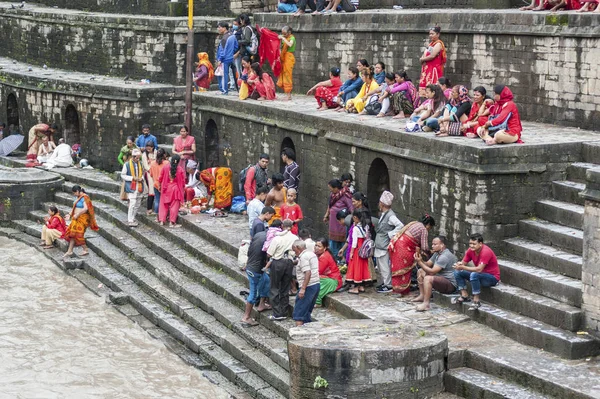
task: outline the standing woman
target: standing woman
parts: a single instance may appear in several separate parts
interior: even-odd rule
[[[144,177],[146,180],[148,190],[147,205],[147,215],[152,215],[154,207],[155,198],[154,189],[153,191],[154,184],[154,180],[150,173],[151,164],[155,162],[157,153],[152,142],[148,141],[146,144],[145,152],[142,153],[142,165],[144,173]]]
[[[173,155],[178,155],[180,159],[184,160],[183,165],[184,167],[188,160],[195,160],[196,147],[195,140],[193,136],[189,134],[189,130],[187,126],[183,126],[180,130],[180,136],[176,137],[174,140],[172,151]]]
[[[429,250],[428,239],[428,232],[435,224],[435,220],[430,216],[426,214],[420,221],[414,221],[404,226],[394,237],[391,241],[388,250],[390,254],[390,258],[392,275],[392,284],[394,293],[398,293],[406,296],[410,291],[411,272],[415,263],[415,253]]]
[[[163,167],[159,180],[160,197],[159,216],[159,224],[164,225],[167,218],[167,213],[169,213],[170,227],[181,227],[181,225],[176,224],[179,210],[184,199],[185,175],[184,169],[179,167],[181,160],[180,155],[173,155],[171,158],[170,167]]]
[[[288,101],[291,100],[291,93],[293,86],[293,70],[295,63],[295,56],[294,56],[296,45],[296,40],[292,33],[292,29],[288,26],[284,26],[282,29],[282,34],[277,37],[281,40],[281,55],[280,57],[282,70],[276,85],[285,91],[286,97],[284,100]]]
[[[346,239],[346,226],[337,222],[337,213],[344,208],[350,212],[354,209],[351,200],[352,196],[346,187],[342,187],[342,183],[338,179],[333,179],[328,184],[330,192],[328,208],[323,218],[323,223],[329,223],[329,247],[334,254],[337,255],[343,244]]]
[[[208,54],[205,52],[201,52],[197,54],[198,60],[195,74],[194,78],[194,82],[197,87],[199,91],[204,91],[208,90],[212,81],[214,77],[214,69],[212,63],[210,62]]]
[[[95,231],[99,230],[95,217],[94,209],[91,200],[82,187],[76,184],[72,188],[72,192],[76,199],[74,203],[70,214],[66,215],[66,219],[70,221],[65,234],[65,239],[70,242],[68,250],[63,257],[71,257],[75,246],[80,246],[84,249],[80,256],[84,256],[89,254],[84,235],[88,227]]]
[[[166,160],[167,156],[166,152],[163,148],[159,148],[156,153],[156,157],[155,161],[151,163],[149,173],[152,179],[152,186],[149,185],[149,190],[152,187],[154,194],[153,212],[157,215],[157,222],[158,220],[158,216],[161,193],[160,188],[160,178],[162,169],[166,166],[169,166],[169,162]]]
[[[364,284],[371,281],[371,275],[369,269],[368,259],[363,258],[359,256],[359,252],[365,240],[373,235],[374,230],[366,212],[361,209],[355,209],[352,215],[353,224],[352,229],[352,240],[350,244],[350,251],[348,267],[346,275],[346,283],[350,285],[349,293],[354,294],[358,294],[365,291]]]
[[[420,96],[423,97],[423,93],[426,87],[430,84],[437,84],[439,78],[443,76],[445,64],[447,59],[446,50],[444,44],[440,39],[441,28],[437,26],[430,29],[429,34],[430,42],[420,59],[422,66],[421,77],[419,86],[420,92]]]

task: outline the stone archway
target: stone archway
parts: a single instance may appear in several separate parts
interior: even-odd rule
[[[205,132],[205,163],[204,168],[208,168],[215,167],[219,166],[220,154],[218,130],[216,123],[213,119],[209,119],[206,125]]]
[[[372,162],[368,172],[367,191],[367,197],[370,208],[374,216],[378,216],[378,207],[379,199],[383,191],[390,189],[390,181],[388,168],[384,161],[380,158],[376,158]]]
[[[285,165],[281,159],[281,154],[284,148],[289,148],[293,150],[296,155],[296,163],[298,160],[298,155],[296,151],[295,146],[292,139],[288,137],[285,137],[282,142],[279,153],[277,155],[280,165],[280,173],[283,173],[286,165]]]
[[[17,132],[21,132],[20,125],[18,103],[15,94],[12,93],[7,96],[7,119],[6,123],[7,127],[7,131],[12,133],[12,131]]]
[[[77,144],[81,144],[79,117],[78,113],[74,105],[70,104],[66,106],[64,119],[65,121],[64,136],[65,142],[70,145]]]

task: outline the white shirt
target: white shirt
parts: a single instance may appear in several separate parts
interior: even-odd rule
[[[258,218],[264,207],[264,203],[257,198],[253,198],[248,204],[247,208],[247,212],[249,219],[249,225],[250,229],[252,229],[253,223],[256,218]]]

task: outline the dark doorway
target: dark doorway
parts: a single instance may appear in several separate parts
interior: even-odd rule
[[[78,113],[75,107],[71,104],[67,106],[65,112],[65,119],[64,138],[66,143],[70,145],[77,144],[81,144],[80,130]]]
[[[377,158],[372,161],[368,174],[367,189],[367,197],[370,208],[374,216],[378,216],[378,207],[379,199],[384,190],[390,190],[390,182],[388,169],[384,161],[380,158]]]
[[[206,124],[205,135],[205,163],[204,167],[207,168],[215,167],[219,166],[220,162],[219,163],[220,156],[219,139],[217,126],[214,120],[210,119]]]
[[[7,98],[7,122],[6,120],[7,127],[7,131],[11,133],[16,132],[14,133],[21,132],[20,126],[18,105],[15,94],[10,93]]]
[[[286,136],[282,142],[279,154],[277,154],[280,164],[280,173],[284,174],[283,173],[286,166],[281,159],[281,154],[284,148],[289,148],[293,150],[296,156],[296,162],[298,162],[298,155],[296,152],[295,146],[291,138],[287,137]]]

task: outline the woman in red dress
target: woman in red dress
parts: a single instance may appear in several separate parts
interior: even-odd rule
[[[435,225],[435,221],[430,215],[425,215],[420,222],[412,222],[403,227],[390,242],[388,249],[390,256],[392,275],[392,284],[394,293],[405,295],[409,294],[410,290],[411,272],[415,263],[415,253],[418,251],[429,251],[428,238],[428,231]]]
[[[247,83],[253,91],[251,98],[256,99],[259,101],[269,100],[273,100],[276,98],[275,85],[272,79],[268,73],[262,71],[259,63],[252,63],[251,68],[252,72],[248,79]]]
[[[473,90],[473,100],[471,110],[467,120],[461,125],[461,130],[464,135],[469,138],[478,138],[477,133],[477,129],[485,124],[488,120],[490,112],[490,108],[494,103],[492,99],[485,97],[487,93],[485,87],[479,86]]]
[[[422,66],[421,77],[419,86],[420,92],[420,96],[424,97],[423,93],[427,84],[437,84],[439,78],[443,76],[445,64],[447,59],[446,50],[444,44],[440,39],[441,28],[437,26],[430,29],[429,33],[430,43],[420,59]]]
[[[189,134],[189,130],[187,126],[183,126],[180,130],[180,136],[176,137],[173,142],[172,154],[177,155],[184,160],[182,166],[186,166],[184,165],[187,164],[187,160],[195,160],[195,155],[196,149],[195,138]]]
[[[165,224],[167,217],[169,213],[170,227],[182,227],[176,223],[179,210],[184,199],[185,173],[183,168],[179,167],[181,159],[178,155],[172,155],[170,162],[170,166],[162,168],[159,180],[160,199],[159,212],[158,218],[161,225]]]
[[[352,216],[353,225],[352,228],[352,241],[350,244],[350,251],[348,267],[346,277],[346,283],[350,285],[349,293],[354,294],[358,294],[365,291],[364,284],[371,281],[371,277],[368,260],[359,256],[359,252],[365,240],[369,238],[374,239],[375,232],[367,213],[359,209],[354,209]]]
[[[313,92],[318,104],[317,110],[324,110],[337,107],[339,105],[333,100],[337,96],[342,83],[340,77],[340,68],[334,67],[330,69],[329,80],[323,81],[316,84],[310,89],[308,90],[307,95],[311,95]]]

